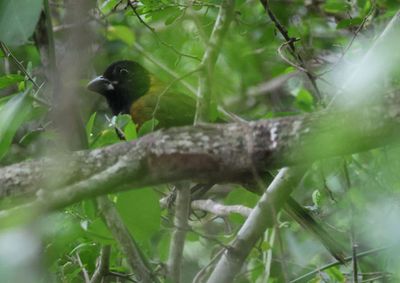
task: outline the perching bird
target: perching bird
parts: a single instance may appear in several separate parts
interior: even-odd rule
[[[130,114],[134,122],[140,127],[144,122],[153,118],[157,119],[159,128],[188,125],[193,124],[196,105],[195,99],[184,94],[172,91],[165,91],[167,86],[164,86],[151,75],[146,69],[136,62],[125,60],[113,63],[108,67],[102,75],[90,81],[87,87],[91,91],[99,93],[105,97],[114,115],[123,114]],[[340,246],[314,219],[307,210],[297,203],[293,198],[289,198],[285,209],[288,214],[302,226],[319,238],[321,242],[337,260],[344,263],[344,255]]]
[[[165,92],[166,86],[160,82],[138,63],[126,60],[116,62],[110,65],[106,70],[103,75],[92,80],[88,85],[88,89],[103,95],[106,99],[114,115],[123,114],[130,114],[133,120],[139,127],[145,122],[154,118],[158,121],[158,128],[165,128],[193,124],[194,117],[196,106],[196,101],[191,97],[182,93],[171,91]]]

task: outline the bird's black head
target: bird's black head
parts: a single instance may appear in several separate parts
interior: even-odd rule
[[[89,82],[87,86],[88,90],[98,93],[106,97],[108,103],[114,115],[123,114],[129,114],[130,107],[134,101],[144,95],[150,89],[150,76],[148,71],[139,64],[133,61],[126,60],[115,62],[108,67],[103,74],[103,75],[96,78]]]

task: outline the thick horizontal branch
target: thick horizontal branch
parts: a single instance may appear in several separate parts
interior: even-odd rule
[[[33,194],[41,187],[42,199],[53,196],[53,203],[46,201],[46,205],[50,208],[62,207],[85,198],[122,190],[121,185],[129,183],[129,189],[145,186],[192,179],[199,182],[240,182],[251,177],[254,173],[298,164],[332,156],[354,153],[386,145],[397,138],[400,119],[400,101],[397,96],[386,97],[386,102],[374,106],[333,113],[328,112],[243,123],[203,125],[173,128],[152,133],[132,142],[121,143],[107,147],[90,151],[83,151],[51,158],[23,162],[6,167],[0,168],[1,196]],[[45,188],[59,188],[62,190],[50,191]]]

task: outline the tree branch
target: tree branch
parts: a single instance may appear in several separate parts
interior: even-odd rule
[[[235,239],[229,248],[224,253],[207,281],[209,283],[224,283],[233,282],[236,275],[240,270],[245,259],[257,241],[265,230],[274,226],[274,211],[279,211],[282,206],[286,201],[304,173],[304,168],[296,167],[289,168],[282,169],[263,195],[239,231]]]
[[[223,205],[214,201],[210,199],[206,199],[208,200],[196,200],[191,202],[191,208],[206,211],[214,214],[218,216],[227,216],[234,213],[242,215],[242,216],[247,217],[250,215],[252,209],[248,207],[241,205]]]
[[[130,268],[137,274],[139,282],[147,283],[159,282],[155,276],[152,272],[150,268],[138,246],[135,241],[130,234],[128,230],[122,221],[116,209],[111,201],[106,197],[101,197],[96,199],[97,206],[107,226],[110,230],[116,240],[119,244],[122,250],[125,255]]]
[[[109,263],[111,250],[111,246],[110,245],[106,245],[101,248],[100,255],[97,261],[96,268],[90,281],[90,283],[99,283],[103,282],[104,276],[105,278],[108,274],[109,270]]]
[[[177,194],[175,211],[174,220],[174,229],[170,243],[169,255],[168,260],[168,271],[169,279],[173,282],[177,283],[182,282],[181,274],[182,260],[186,234],[189,227],[188,220],[190,204],[190,190],[187,184],[177,184]]]
[[[209,40],[207,48],[203,56],[201,64],[201,71],[199,77],[199,85],[197,95],[197,103],[195,119],[195,123],[204,122],[209,122],[211,115],[211,105],[214,101],[212,94],[211,81],[215,64],[217,60],[222,43],[225,35],[233,18],[235,2],[234,0],[224,0],[221,4],[218,16]]]
[[[107,147],[90,151],[81,151],[67,156],[28,161],[0,168],[0,197],[9,195],[20,196],[34,195],[41,186],[42,189],[36,202],[39,211],[58,209],[86,198],[127,189],[119,186],[126,184],[131,188],[181,181],[189,179],[205,183],[214,182],[240,182],[252,177],[254,173],[317,160],[328,157],[359,152],[386,145],[398,137],[398,126],[400,122],[400,96],[386,97],[386,103],[372,106],[358,106],[356,110],[330,112],[326,111],[302,116],[296,116],[246,123],[241,123],[189,126],[154,132],[136,141],[117,144]],[[63,188],[59,190],[46,190],[55,187]]]

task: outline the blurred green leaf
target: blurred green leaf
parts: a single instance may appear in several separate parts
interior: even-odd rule
[[[152,119],[147,121],[140,127],[138,134],[139,137],[141,137],[153,131],[159,123],[160,122],[156,119]]]
[[[127,141],[130,141],[136,139],[138,136],[136,129],[136,125],[134,124],[132,120],[131,119],[125,127],[124,130],[125,137]]]
[[[173,23],[182,13],[182,11],[178,8],[174,8],[169,10],[169,15],[165,21],[165,25],[169,25]]]
[[[23,93],[18,94],[13,97],[5,104],[0,108],[0,160],[6,154],[11,144],[13,138],[16,132],[23,122],[25,122],[30,113],[31,109],[31,100],[28,95],[29,89]]]
[[[0,89],[5,88],[16,83],[18,83],[24,80],[24,77],[18,74],[12,74],[8,75],[0,77]]]
[[[101,11],[103,14],[107,14],[111,12],[117,4],[121,2],[122,1],[116,0],[107,0],[102,2],[99,7]]]
[[[107,36],[109,40],[119,40],[131,47],[134,43],[135,41],[135,37],[134,33],[132,29],[122,25],[112,25],[114,26],[109,26],[107,30]]]
[[[363,20],[363,19],[358,17],[356,18],[344,19],[338,23],[336,28],[339,29],[349,28],[350,27],[357,26],[361,24]]]
[[[348,3],[348,2],[341,0],[327,0],[323,6],[324,11],[332,13],[342,13],[348,11],[348,10],[350,7]]]
[[[42,7],[42,0],[0,0],[0,40],[11,45],[21,45],[25,43],[32,34],[36,26],[36,24],[39,18]]]
[[[314,108],[314,100],[312,95],[306,89],[302,88],[297,92],[298,93],[294,96],[296,97],[295,104],[295,106],[301,110],[307,112],[311,112]]]
[[[325,271],[333,280],[333,282],[346,282],[346,278],[344,274],[340,271],[338,267],[332,267]]]
[[[312,199],[315,207],[320,207],[321,201],[321,194],[319,190],[315,190],[312,194]]]
[[[161,213],[158,196],[151,188],[142,188],[144,189],[134,190],[128,192],[120,193],[117,201],[116,206],[129,230],[132,234],[134,238],[138,240],[142,244],[148,244],[151,237],[155,235],[158,231],[160,226],[160,219]]]
[[[33,130],[35,131],[31,131],[26,134],[20,139],[19,144],[22,146],[27,146],[36,140],[43,132],[43,130]]]
[[[93,127],[96,117],[97,112],[94,112],[90,117],[87,123],[85,128],[87,139],[89,143],[90,145],[92,141],[92,135]]]
[[[119,142],[120,142],[120,140],[116,134],[115,129],[113,128],[109,128],[104,130],[98,135],[98,136],[94,138],[91,145],[90,144],[90,148],[98,148],[113,144]]]

